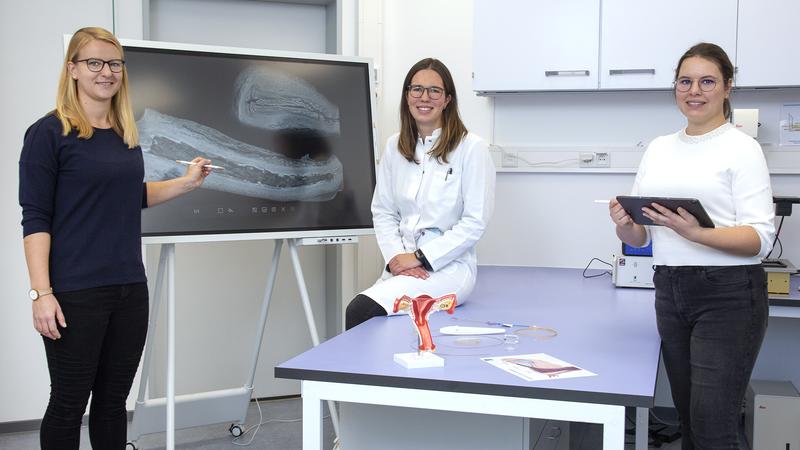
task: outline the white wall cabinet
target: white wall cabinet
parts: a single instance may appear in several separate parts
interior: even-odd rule
[[[548,0],[474,0],[474,56],[473,87],[475,91],[507,92],[553,90],[577,90],[598,89],[598,59],[600,2],[596,0],[573,0],[566,2],[556,2]]]
[[[800,3],[796,0],[739,0],[738,27],[738,47],[736,61],[737,68],[736,85],[740,87],[800,86],[800,62],[795,49],[797,45],[797,27],[800,16]]]
[[[800,60],[792,54],[796,22],[800,14],[800,2],[792,0],[708,0],[701,2],[682,0],[643,2],[639,0],[573,0],[565,2],[551,2],[539,0],[474,0],[474,57],[473,90],[486,94],[525,91],[662,89],[670,89],[674,75],[674,65],[685,50],[701,41],[716,43],[724,49],[738,68],[736,83],[739,87],[800,86]]]
[[[707,0],[700,2],[689,0],[676,0],[655,2],[636,0],[602,0],[600,51],[600,89],[670,89],[674,78],[675,63],[687,49],[698,42],[711,42],[721,46],[734,62],[736,53],[737,0]],[[749,0],[754,3],[761,0]]]

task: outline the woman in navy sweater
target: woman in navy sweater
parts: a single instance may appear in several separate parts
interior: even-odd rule
[[[72,36],[62,68],[55,110],[35,122],[26,132],[20,160],[20,198],[25,252],[30,280],[34,328],[43,336],[51,382],[50,400],[40,428],[41,449],[79,449],[81,419],[91,392],[89,431],[93,449],[122,449],[126,446],[126,402],[145,342],[148,318],[148,294],[141,252],[141,208],[156,205],[199,187],[210,173],[209,160],[196,157],[184,176],[167,181],[143,183],[144,165],[129,97],[123,50],[116,38],[103,28],[82,28]]]

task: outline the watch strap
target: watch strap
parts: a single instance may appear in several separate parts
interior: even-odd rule
[[[432,272],[434,270],[433,269],[429,262],[424,254],[421,249],[417,249],[414,253],[415,256],[425,269]]]
[[[44,296],[50,295],[54,295],[54,291],[52,287],[44,289],[40,289],[32,288],[31,290],[32,292],[36,292],[36,297],[31,299],[34,301]]]

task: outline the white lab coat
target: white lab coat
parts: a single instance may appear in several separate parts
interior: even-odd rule
[[[486,142],[470,132],[448,157],[448,163],[441,162],[427,154],[437,142],[441,129],[436,129],[431,137],[418,140],[414,155],[420,164],[407,161],[398,151],[399,134],[390,137],[378,168],[377,182],[372,203],[373,220],[378,244],[386,263],[396,255],[421,249],[433,269],[429,278],[424,280],[407,276],[393,276],[385,269],[382,276],[372,287],[362,292],[380,304],[391,314],[395,299],[404,295],[413,297],[425,294],[435,297],[456,292],[458,304],[463,304],[474,287],[477,269],[475,246],[485,229],[493,211],[496,172]]]

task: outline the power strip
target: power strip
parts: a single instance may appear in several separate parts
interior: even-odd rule
[[[327,245],[350,244],[354,244],[358,243],[358,236],[335,236],[333,237],[326,237],[304,238],[300,238],[298,241],[299,245]]]

